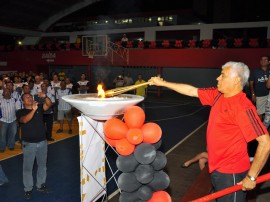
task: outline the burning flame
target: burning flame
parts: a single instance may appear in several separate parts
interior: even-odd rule
[[[101,85],[100,83],[97,87],[98,93],[98,97],[105,98],[105,91],[103,89],[102,83]]]

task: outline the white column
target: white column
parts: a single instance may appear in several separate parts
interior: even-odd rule
[[[84,202],[89,202],[89,201],[93,202],[99,199],[102,195],[106,194],[106,187],[105,164],[105,143],[103,140],[104,135],[103,130],[103,122],[99,122],[85,116],[78,116],[79,127],[80,149],[80,160],[81,182],[81,201]]]

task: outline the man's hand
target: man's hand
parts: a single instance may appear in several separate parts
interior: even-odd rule
[[[38,108],[38,102],[34,101],[32,105],[32,109],[36,111]]]
[[[167,81],[165,81],[161,78],[158,76],[156,77],[152,77],[147,81],[152,83],[149,85],[153,85],[160,86],[165,85],[163,84]]]
[[[256,98],[255,94],[252,94],[252,102],[255,103],[256,103]]]
[[[242,184],[242,190],[244,191],[248,191],[254,189],[256,186],[256,181],[253,181],[246,176],[241,182],[240,182],[236,184],[240,184],[238,185]]]

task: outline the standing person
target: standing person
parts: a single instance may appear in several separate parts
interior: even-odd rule
[[[142,86],[135,89],[135,94],[138,95],[145,97],[147,96],[147,86]],[[141,84],[146,82],[147,81],[143,80],[142,74],[139,74],[138,77],[138,79],[135,83],[135,85]]]
[[[17,117],[21,125],[21,130],[23,157],[23,180],[25,195],[25,199],[30,199],[32,194],[33,188],[33,166],[36,158],[38,168],[37,169],[36,186],[37,190],[44,193],[48,193],[48,189],[46,185],[47,167],[46,165],[47,161],[47,143],[45,130],[43,120],[43,112],[49,109],[52,105],[51,100],[44,93],[40,92],[39,96],[44,98],[45,100],[44,104],[39,104],[33,100],[33,96],[28,93],[22,94],[22,99],[24,107],[23,109],[17,111]]]
[[[129,72],[125,77],[124,75],[124,86],[129,86],[134,84],[133,78],[131,76]]]
[[[260,67],[254,70],[251,74],[249,79],[249,83],[252,99],[253,102],[256,103],[257,112],[261,120],[263,120],[263,115],[265,114],[265,110],[267,101],[268,93],[269,95],[269,90],[266,86],[267,81],[269,76],[269,57],[267,56],[262,56],[260,62]]]
[[[43,117],[45,129],[46,129],[46,137],[48,141],[54,141],[54,139],[52,137],[53,119],[53,112],[52,105],[48,110],[44,111]],[[48,88],[46,83],[42,83],[44,84],[41,84],[41,92],[45,94],[51,101],[53,105],[55,101],[55,100],[54,96],[50,93],[48,92]],[[36,94],[38,95],[34,95],[34,100],[38,102],[39,104],[43,104],[45,102],[45,98],[40,96],[40,94]]]
[[[13,98],[12,99],[10,90],[6,87],[3,92],[3,97],[0,101],[1,118],[0,119],[0,152],[4,152],[6,148],[6,145],[9,149],[10,150],[14,150],[15,144],[15,138],[17,130],[16,117],[16,102],[15,98]]]
[[[89,88],[89,84],[90,84],[88,80],[86,80],[86,76],[83,72],[81,75],[81,77],[80,81],[77,82],[78,88],[78,93],[81,94],[86,94],[88,92]]]
[[[36,75],[35,78],[34,88],[36,89],[36,92],[41,92],[41,85],[43,82],[43,81],[39,75]]]
[[[62,80],[60,84],[61,88],[57,90],[56,95],[56,99],[57,99],[59,104],[58,105],[58,119],[60,123],[60,129],[57,130],[56,133],[62,133],[63,131],[64,116],[65,117],[66,117],[68,124],[69,129],[68,132],[70,134],[72,134],[72,116],[71,105],[67,103],[67,102],[62,99],[63,96],[72,94],[71,90],[66,88],[66,82]]]
[[[270,124],[270,91],[269,94],[267,97],[267,101],[265,109],[265,115],[264,120],[263,122],[266,128],[268,128]],[[266,87],[267,87],[269,91],[270,87],[270,75],[269,73],[268,79],[266,83]],[[266,63],[268,63],[268,67],[270,63],[269,59],[270,58],[265,56],[263,61]]]
[[[129,72],[125,77],[124,75],[124,86],[129,86],[134,84],[133,78],[131,76]],[[133,94],[134,91],[132,90],[127,92],[129,94]]]
[[[254,106],[242,90],[248,80],[249,74],[249,69],[245,64],[238,62],[228,62],[223,65],[221,74],[217,79],[218,83],[216,88],[203,88],[199,89],[193,86],[186,84],[168,82],[158,77],[153,77],[149,80],[154,85],[167,87],[179,93],[189,96],[198,97],[203,105],[211,105],[211,110],[208,123],[207,134],[208,164],[211,175],[211,179],[215,192],[237,184],[242,184],[242,190],[222,197],[217,200],[218,202],[233,201],[242,202],[246,201],[246,191],[256,188],[256,179],[266,162],[268,158],[270,150],[270,140],[268,132],[261,121]],[[247,149],[247,143],[255,139],[259,142],[252,165],[250,167],[250,162]]]
[[[54,93],[56,93],[59,88],[60,90],[60,83],[59,78],[57,74],[54,74],[53,76],[53,80],[51,82],[51,86],[54,90]],[[53,104],[54,118],[54,122],[57,122],[58,118],[57,116],[58,114],[58,100],[55,99],[55,103]],[[54,94],[53,94],[54,96],[56,95]]]
[[[126,34],[123,34],[122,38],[121,39],[121,43],[127,43],[128,42],[128,38],[127,38]]]

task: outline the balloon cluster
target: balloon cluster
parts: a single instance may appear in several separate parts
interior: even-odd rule
[[[141,202],[145,201],[152,202],[171,202],[171,198],[167,192],[163,191],[165,189],[169,186],[170,180],[168,175],[162,170],[167,165],[167,159],[164,153],[158,150],[161,144],[162,129],[156,124],[151,122],[147,123],[144,123],[145,119],[145,113],[139,106],[131,106],[124,114],[124,121],[114,118],[106,121],[104,125],[104,132],[106,141],[112,146],[116,148],[116,151],[120,154],[116,161],[117,168],[122,172],[118,179],[118,184],[121,191],[119,202]]]

